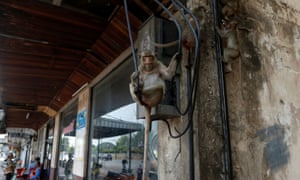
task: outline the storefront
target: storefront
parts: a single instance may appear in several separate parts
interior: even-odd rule
[[[89,164],[88,179],[94,180],[103,178],[108,172],[113,173],[133,174],[136,178],[141,176],[141,169],[143,161],[144,131],[144,121],[137,118],[136,102],[135,104],[130,97],[128,86],[130,74],[133,72],[132,60],[128,59],[92,88],[91,125],[89,156]],[[152,146],[151,151],[156,152],[156,147]],[[155,139],[151,141],[151,144],[155,144]],[[154,159],[151,155],[150,159]]]

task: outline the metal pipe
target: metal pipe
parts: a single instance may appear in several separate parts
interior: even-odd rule
[[[190,180],[194,180],[195,179],[194,162],[194,141],[193,124],[193,110],[191,106],[188,111],[188,120],[190,124],[189,131],[189,172],[190,170],[189,178]],[[187,93],[189,94],[193,93],[190,91],[192,91],[191,70],[191,60],[192,59],[188,58],[189,68],[187,71]]]
[[[221,58],[222,57],[221,40],[219,36],[217,34],[215,29],[216,54],[217,58],[218,76],[219,87],[220,99],[221,112],[222,128],[223,132],[224,150],[225,175],[225,179],[227,180],[231,180],[232,178],[232,171],[231,154],[230,135],[228,117],[227,99],[226,96],[226,87],[223,69],[223,66]],[[218,26],[220,22],[217,4],[217,0],[213,0],[213,7],[214,23],[214,27]]]

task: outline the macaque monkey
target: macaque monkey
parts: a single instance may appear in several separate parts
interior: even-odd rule
[[[233,18],[237,11],[237,2],[232,1],[228,1],[223,7],[222,10],[222,14],[225,20],[228,20]]]
[[[165,80],[171,80],[175,74],[177,63],[177,53],[173,56],[170,63],[168,67],[164,65],[158,60],[153,52],[142,52],[140,59],[140,64],[138,69],[139,71],[139,75],[135,71],[131,76],[131,82],[129,85],[130,92],[132,97],[134,101],[141,105],[145,106],[145,124],[144,149],[143,172],[143,180],[147,179],[146,178],[147,164],[147,157],[149,140],[149,136],[151,124],[151,120],[150,118],[151,112],[151,108],[157,106],[162,100],[164,96],[165,90]],[[139,78],[139,89],[137,89],[136,78]],[[140,98],[138,97],[138,93],[140,93]]]
[[[223,21],[222,29],[221,29],[218,27],[216,27],[216,29],[218,33],[221,37],[224,43],[223,48],[223,57],[222,59],[225,64],[225,72],[230,72],[232,71],[231,64],[235,58],[236,59],[239,55],[238,42],[237,37],[236,26],[237,22],[235,21],[225,21],[227,20]]]

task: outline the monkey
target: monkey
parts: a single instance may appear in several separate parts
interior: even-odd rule
[[[151,128],[151,109],[159,104],[162,100],[164,96],[165,92],[165,80],[171,80],[175,74],[177,63],[179,57],[177,52],[173,57],[170,62],[168,68],[158,60],[153,52],[147,51],[142,51],[140,58],[140,64],[138,68],[139,73],[134,72],[131,76],[131,81],[129,85],[130,93],[134,101],[139,104],[144,106],[145,110],[145,125],[144,148],[143,173],[143,180],[147,179],[146,178],[147,162],[147,156],[149,140],[149,135]],[[139,77],[139,89],[138,89],[136,81]],[[140,93],[140,98],[138,97],[138,93]]]
[[[221,37],[224,42],[223,51],[223,55],[222,59],[225,64],[225,72],[230,72],[232,71],[231,64],[235,58],[236,59],[239,55],[238,44],[236,28],[237,22],[232,20],[233,21],[229,21],[225,20],[223,22],[222,29],[221,29],[218,27],[216,27],[216,29],[218,33]]]
[[[232,19],[235,15],[237,11],[237,2],[229,1],[223,6],[222,10],[222,14],[225,20],[227,20]]]

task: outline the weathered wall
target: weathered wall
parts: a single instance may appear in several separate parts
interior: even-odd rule
[[[200,69],[196,99],[196,105],[193,118],[194,149],[194,155],[191,161],[194,161],[195,171],[194,170],[195,179],[218,179],[222,178],[223,168],[224,167],[223,162],[222,149],[223,145],[222,140],[222,133],[220,113],[220,101],[218,85],[217,65],[216,60],[214,44],[214,29],[213,25],[211,4],[205,0],[203,1],[188,2],[188,6],[192,8],[202,24],[201,29],[201,40],[200,65],[196,68]],[[189,132],[180,138],[176,139],[170,138],[167,127],[164,123],[160,123],[159,130],[159,143],[158,152],[159,156],[158,165],[159,179],[185,180],[190,178],[189,159],[190,152],[189,145]],[[181,101],[180,103],[182,107],[187,107],[187,99],[186,95],[187,87],[186,71],[185,66],[187,62],[186,56],[187,50],[183,48],[183,55],[181,79]],[[174,119],[170,121],[173,134],[179,134],[174,130],[175,126],[182,133],[188,122],[187,114],[179,119]]]
[[[299,76],[300,70],[300,5],[295,1],[279,1],[271,0],[267,1],[257,0],[248,1],[244,0],[238,1],[238,11],[236,17],[238,21],[238,36],[240,51],[240,57],[233,63],[233,72],[226,74],[227,91],[228,97],[229,118],[231,130],[232,160],[235,179],[251,179],[255,180],[268,179],[284,179],[288,180],[299,179],[300,171],[296,169],[300,164],[300,158],[298,154],[300,148],[299,139],[300,133],[299,131],[300,99],[298,94],[300,86],[300,80]]]
[[[298,154],[300,147],[299,114],[300,116],[300,96],[298,95],[300,83],[300,4],[295,0],[278,1],[274,0],[231,0],[237,4],[237,11],[233,18],[237,23],[237,31],[240,56],[232,64],[233,71],[225,74],[228,111],[228,118],[230,126],[233,178],[241,180],[275,180],[280,179],[293,180],[299,179],[300,171],[296,168],[300,167],[300,158]],[[214,20],[211,1],[193,0],[187,2],[192,9],[201,6],[205,11],[205,23],[202,27],[200,77],[196,108],[194,115],[195,161],[195,179],[207,180],[225,179],[224,168],[223,134],[222,130],[218,76],[215,50],[216,46],[214,36]],[[159,131],[159,179],[188,179],[189,175],[188,142],[188,134],[179,139],[174,140],[169,137],[165,126],[161,123]],[[182,128],[186,118],[171,121],[172,127],[176,126]],[[230,0],[220,0],[218,5],[223,6]],[[185,98],[181,97],[183,103]],[[186,82],[183,78],[182,83]]]

